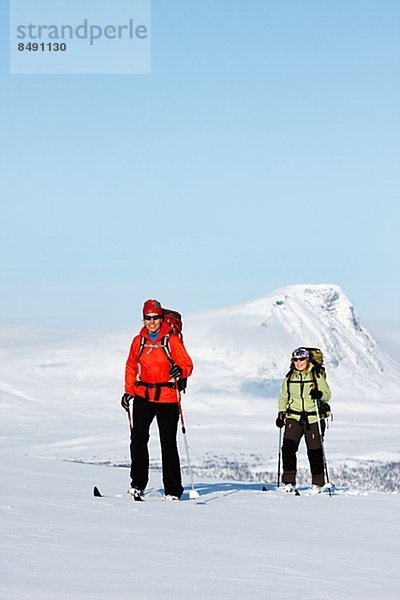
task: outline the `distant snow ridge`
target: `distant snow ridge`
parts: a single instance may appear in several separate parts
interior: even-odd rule
[[[291,351],[298,346],[320,347],[324,353],[328,376],[340,386],[348,386],[351,379],[351,386],[367,391],[380,390],[389,382],[400,381],[400,369],[396,362],[385,354],[361,323],[356,311],[339,286],[330,284],[294,285],[279,289],[264,298],[219,310],[200,313],[189,318],[190,343],[203,369],[209,372],[211,380],[213,371],[231,381],[236,379],[247,380],[247,389],[260,384],[260,377],[266,382],[281,380],[288,369]]]

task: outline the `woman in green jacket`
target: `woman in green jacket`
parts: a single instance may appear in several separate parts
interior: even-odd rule
[[[321,441],[320,430],[323,437],[325,426],[323,418],[326,414],[325,403],[329,402],[331,395],[329,387],[323,374],[317,372],[310,360],[309,350],[302,347],[293,351],[291,361],[291,368],[281,387],[276,425],[280,427],[285,426],[284,438],[282,446],[282,454],[283,470],[282,481],[285,485],[285,491],[293,492],[296,482],[297,452],[301,438],[305,436],[308,457],[312,478],[313,491],[319,492],[325,483],[323,450]],[[320,422],[318,425],[318,413],[320,418]],[[316,402],[319,407],[317,412]]]

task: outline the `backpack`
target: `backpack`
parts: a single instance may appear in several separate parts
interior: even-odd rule
[[[171,327],[173,333],[177,334],[180,338],[183,343],[183,337],[182,332],[183,326],[182,317],[180,313],[174,310],[170,309],[163,308],[163,317],[164,321],[168,323]]]
[[[183,326],[182,317],[179,312],[171,309],[163,308],[163,320],[170,325],[172,332],[178,336],[183,343],[183,336],[182,332]],[[169,346],[169,334],[166,334],[161,340],[159,347],[162,347],[171,365],[174,363]],[[184,393],[185,393],[187,385],[187,378],[178,378],[178,389]],[[146,345],[144,336],[141,340],[138,356],[139,359]]]
[[[314,367],[317,377],[321,375],[326,376],[325,368],[323,364],[324,358],[322,350],[318,348],[313,348],[309,347],[305,349],[309,352],[310,357],[310,361]]]

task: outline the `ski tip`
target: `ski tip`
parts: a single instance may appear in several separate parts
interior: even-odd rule
[[[93,496],[96,497],[102,497],[102,495],[99,490],[97,486],[94,486],[93,491]]]

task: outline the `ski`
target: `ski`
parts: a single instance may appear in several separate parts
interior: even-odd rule
[[[98,486],[94,486],[92,494],[93,494],[93,497],[100,498],[109,498],[107,499],[116,498],[128,498],[136,502],[143,502],[157,500],[170,501],[172,498],[167,498],[159,493],[155,493],[151,491],[145,497],[142,495],[134,495],[127,492],[126,495],[121,494],[111,495],[107,494],[103,494],[100,490]],[[203,503],[197,500],[196,504],[201,504]],[[190,495],[189,496],[190,499],[194,499]]]
[[[301,489],[295,488],[291,491],[285,491],[284,488],[262,486],[262,491],[267,492],[280,492],[284,494],[299,496],[306,496],[329,495],[330,497],[334,495],[338,495],[340,493],[344,493],[348,491],[348,488],[340,489],[329,483],[324,485],[319,491],[315,491],[310,487],[302,487]]]
[[[317,495],[324,495],[328,494],[331,498],[332,495],[336,495],[338,490],[337,489],[334,485],[330,483],[326,483],[318,490],[316,490],[312,488],[305,488],[305,489],[301,491],[304,492],[304,495],[308,495],[312,496]]]
[[[135,495],[128,492],[128,495],[133,501],[138,502],[142,502],[144,500],[142,496],[143,495],[135,494]]]
[[[99,497],[110,498],[123,498],[125,497],[121,494],[113,495],[106,495],[102,494],[97,486],[94,486],[93,491],[93,496],[96,497],[101,498]]]
[[[93,496],[99,498],[123,498],[127,497],[121,494],[111,495],[104,495],[104,494],[100,492],[99,488],[96,486],[94,486],[93,491]],[[143,498],[140,496],[134,496],[128,493],[126,495],[134,501],[143,501]]]
[[[299,490],[294,488],[293,491],[289,492],[284,492],[285,494],[299,496],[301,495],[299,491]],[[263,493],[264,492],[272,491],[275,492],[280,491],[284,491],[283,489],[279,490],[279,488],[269,489],[264,486],[262,488]]]

